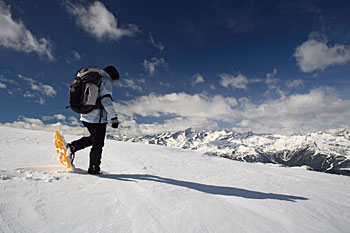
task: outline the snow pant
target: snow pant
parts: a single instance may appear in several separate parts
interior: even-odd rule
[[[87,147],[92,146],[90,153],[90,158],[89,169],[93,169],[95,171],[100,171],[100,167],[102,155],[102,149],[104,145],[107,124],[106,123],[100,124],[102,123],[92,123],[82,122],[84,126],[89,130],[90,136],[86,137],[83,137],[75,141],[71,142],[74,148],[74,152],[83,149]]]

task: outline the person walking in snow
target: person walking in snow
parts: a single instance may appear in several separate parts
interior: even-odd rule
[[[80,114],[80,119],[85,127],[89,130],[90,136],[83,137],[77,140],[71,142],[67,144],[69,151],[69,157],[72,164],[75,156],[75,152],[76,152],[87,147],[92,146],[90,153],[90,159],[88,171],[89,174],[101,174],[101,170],[100,167],[102,155],[102,150],[104,143],[106,132],[107,123],[110,123],[113,128],[118,128],[119,124],[117,114],[113,106],[112,95],[113,84],[115,81],[120,79],[119,73],[114,66],[107,66],[101,70],[96,68],[91,68],[99,71],[101,83],[98,92],[102,106],[98,109],[94,109],[90,112],[85,114]]]

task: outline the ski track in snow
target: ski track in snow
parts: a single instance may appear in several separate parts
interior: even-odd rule
[[[299,168],[287,168],[274,165],[242,163],[217,157],[205,156],[198,152],[152,145],[106,140],[102,162],[102,169],[107,174],[99,176],[81,174],[87,169],[89,149],[76,153],[75,163],[80,172],[69,172],[60,167],[55,157],[55,151],[52,142],[53,133],[0,127],[0,216],[0,232],[162,232],[322,232],[348,232],[350,220],[350,177],[314,172]],[[67,142],[79,137],[71,135],[65,135]]]

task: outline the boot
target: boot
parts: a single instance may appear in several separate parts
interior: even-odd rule
[[[102,174],[100,170],[100,167],[95,165],[91,165],[93,166],[89,167],[88,171],[88,175],[89,174],[97,175]]]

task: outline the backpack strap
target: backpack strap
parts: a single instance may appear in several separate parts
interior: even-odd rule
[[[113,101],[112,96],[109,94],[105,94],[107,95],[103,95],[103,96],[98,98],[97,101],[96,105],[94,109],[102,109],[103,107],[102,103],[102,99],[107,98],[107,97],[111,98],[112,102]]]
[[[100,97],[101,102],[102,100],[103,99],[107,97],[111,98],[112,102],[113,100],[112,95],[110,94],[105,94],[107,95],[102,95],[104,96]]]
[[[102,99],[107,98],[111,98],[112,102],[113,101],[112,96],[111,94],[106,94],[104,95],[98,99],[100,107],[100,114],[99,123],[101,122],[103,114],[103,113],[102,109],[103,111]]]
[[[86,68],[82,68],[76,73],[76,77],[82,77],[88,73],[91,72],[95,72],[99,73],[100,71],[100,69],[98,68],[92,67],[88,67]]]

